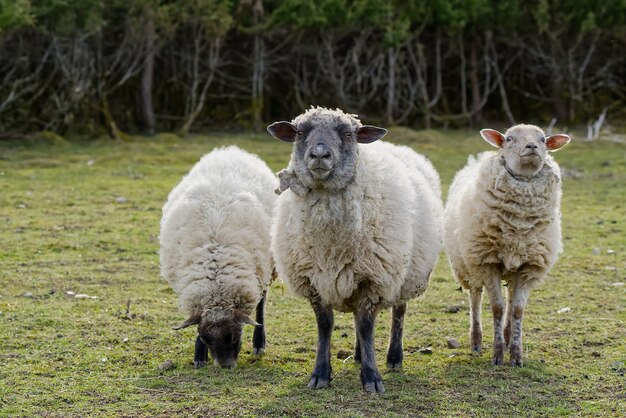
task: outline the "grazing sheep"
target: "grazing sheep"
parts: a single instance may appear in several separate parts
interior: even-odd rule
[[[255,325],[253,336],[253,354],[260,355],[265,350],[264,306],[273,268],[270,252],[270,223],[276,197],[272,192],[276,186],[276,178],[264,162],[257,157],[235,147],[231,146],[214,150],[203,157],[171,192],[163,209],[160,238],[161,273],[178,296],[180,309],[190,318],[174,329],[180,329],[198,323],[198,336],[196,340],[194,360],[195,367],[202,367],[208,360],[207,347],[216,363],[226,368],[235,368],[241,345],[242,328],[244,324]],[[256,321],[249,316],[256,309]]]
[[[355,360],[361,362],[361,380],[366,392],[385,392],[375,359],[373,333],[376,315],[383,308],[393,307],[392,329],[387,358],[388,368],[400,368],[402,363],[402,333],[406,302],[424,293],[441,247],[441,231],[440,220],[442,208],[438,175],[429,161],[408,148],[381,142],[370,144],[386,135],[386,129],[361,124],[357,117],[340,111],[317,107],[308,110],[290,122],[276,122],[267,129],[276,138],[294,145],[289,167],[278,174],[280,181],[277,211],[272,224],[272,249],[278,274],[296,294],[308,299],[315,313],[318,327],[318,344],[316,362],[308,388],[326,388],[331,380],[330,341],[333,325],[333,309],[354,313],[356,334]]]
[[[540,128],[530,125],[516,125],[502,134],[495,130],[485,129],[480,132],[485,141],[501,150],[479,154],[477,159],[470,157],[468,163],[455,177],[450,189],[444,215],[444,244],[455,276],[461,286],[469,290],[471,322],[470,330],[471,348],[474,353],[480,353],[482,341],[481,314],[482,287],[487,288],[494,320],[494,337],[493,364],[503,364],[505,346],[510,348],[510,364],[522,367],[522,318],[531,289],[544,279],[556,261],[562,249],[560,217],[561,182],[559,166],[547,152],[559,149],[571,140],[567,135],[560,134],[547,137]],[[500,287],[501,279],[507,283],[506,323],[503,328],[504,305]]]

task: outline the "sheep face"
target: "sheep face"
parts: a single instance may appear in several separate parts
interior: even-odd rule
[[[179,326],[173,328],[177,330],[184,328],[190,325],[198,324],[198,334],[201,340],[207,347],[215,364],[224,368],[230,369],[235,368],[237,364],[237,360],[242,344],[242,336],[243,326],[246,324],[257,326],[262,326],[243,311],[239,309],[231,310],[211,310],[207,311],[203,314],[195,314]]]
[[[487,142],[496,147],[501,148],[501,152],[507,169],[512,175],[528,178],[534,177],[542,168],[544,164],[547,152],[558,150],[570,141],[570,137],[564,134],[557,134],[546,137],[543,131],[538,127],[531,125],[517,125],[508,129],[504,135],[495,130],[489,129],[485,129],[481,130],[481,135]]]
[[[297,178],[302,185],[309,189],[341,190],[347,185],[354,175],[357,161],[358,150],[357,143],[371,143],[383,137],[387,131],[382,128],[364,125],[353,115],[346,114],[340,110],[331,110],[323,108],[312,108],[297,117],[291,122],[281,121],[268,126],[268,131],[279,140],[293,143],[293,148],[291,164]]]

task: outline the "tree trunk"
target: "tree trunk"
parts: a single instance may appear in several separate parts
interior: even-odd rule
[[[565,100],[563,96],[563,77],[557,73],[553,73],[551,77],[550,84],[550,96],[554,109],[555,115],[559,122],[564,123],[568,122],[568,115],[567,106]]]
[[[395,90],[396,88],[395,83],[396,61],[395,47],[388,47],[388,58],[389,74],[387,101],[387,125],[394,125],[395,94]]]
[[[146,39],[145,41],[146,55],[141,77],[141,106],[143,121],[143,125],[146,132],[151,135],[155,133],[155,117],[153,103],[152,91],[154,74],[156,34],[154,22],[152,16],[148,16],[146,24]]]
[[[472,101],[472,111],[473,115],[472,120],[475,125],[481,125],[483,122],[482,110],[480,110],[482,105],[481,101],[481,89],[478,74],[478,47],[476,39],[474,38],[471,43],[470,50],[470,78]]]

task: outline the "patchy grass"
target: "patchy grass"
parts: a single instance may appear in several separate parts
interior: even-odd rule
[[[532,294],[525,322],[525,368],[495,367],[490,365],[491,318],[487,308],[484,317],[486,354],[479,358],[469,357],[467,296],[458,292],[443,253],[426,295],[410,304],[406,321],[404,370],[384,373],[386,394],[372,397],[361,391],[358,366],[334,356],[340,350],[353,351],[354,332],[350,315],[338,313],[332,347],[334,379],[329,390],[312,391],[305,388],[314,360],[316,332],[314,317],[306,302],[288,295],[282,283],[273,284],[267,306],[268,349],[262,360],[254,361],[251,355],[251,330],[247,330],[238,369],[231,371],[209,368],[194,370],[192,364],[194,330],[171,331],[183,317],[177,312],[175,295],[160,277],[157,257],[160,210],[167,194],[202,154],[219,145],[234,144],[261,155],[275,171],[285,166],[291,148],[264,135],[229,135],[199,136],[184,140],[167,135],[130,142],[63,143],[28,147],[3,143],[0,153],[0,416],[257,416],[417,416],[623,416],[626,409],[626,287],[617,284],[626,282],[626,146],[606,142],[574,143],[555,155],[565,170],[563,212],[565,251],[549,280]],[[390,140],[409,145],[430,157],[441,174],[445,188],[471,152],[488,149],[475,132],[414,131],[398,128],[391,130]],[[389,328],[389,311],[379,317],[376,336],[378,360],[382,371]],[[456,337],[463,346],[455,350],[446,349],[446,337]],[[177,366],[162,372],[157,367],[169,359]],[[449,305],[461,305],[460,313],[445,313]],[[431,356],[418,352],[424,346],[433,347]],[[98,298],[73,298],[68,291]],[[566,306],[572,311],[556,313]]]

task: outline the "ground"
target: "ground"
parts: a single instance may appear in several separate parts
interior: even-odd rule
[[[458,291],[443,252],[424,297],[409,304],[405,327],[405,362],[400,372],[382,372],[387,393],[371,396],[361,390],[358,368],[351,358],[338,359],[338,351],[353,351],[354,333],[351,316],[338,313],[332,345],[334,379],[329,389],[316,391],[305,388],[315,359],[316,329],[312,311],[305,301],[291,297],[282,282],[272,284],[267,307],[268,348],[258,362],[251,355],[251,329],[247,329],[238,368],[230,371],[212,367],[196,370],[192,367],[194,328],[174,332],[171,328],[185,318],[177,310],[175,295],[159,275],[157,250],[161,208],[170,190],[202,155],[218,145],[235,144],[264,158],[275,172],[286,166],[291,148],[265,135],[223,135],[182,138],[166,135],[123,142],[97,141],[25,146],[14,142],[0,143],[0,411],[0,416],[404,416],[624,416],[626,405],[626,146],[605,141],[586,142],[577,139],[554,156],[564,169],[563,225],[565,250],[549,280],[532,293],[525,321],[524,368],[492,367],[490,359],[492,325],[486,300],[484,310],[485,355],[474,359],[469,352],[467,295]],[[429,157],[440,172],[445,190],[469,154],[490,148],[475,132],[415,131],[395,127],[387,139],[409,145]],[[376,330],[377,363],[383,371],[390,316],[387,311],[380,315]],[[447,337],[457,338],[462,347],[447,349]],[[171,369],[158,369],[167,359],[175,363]]]

